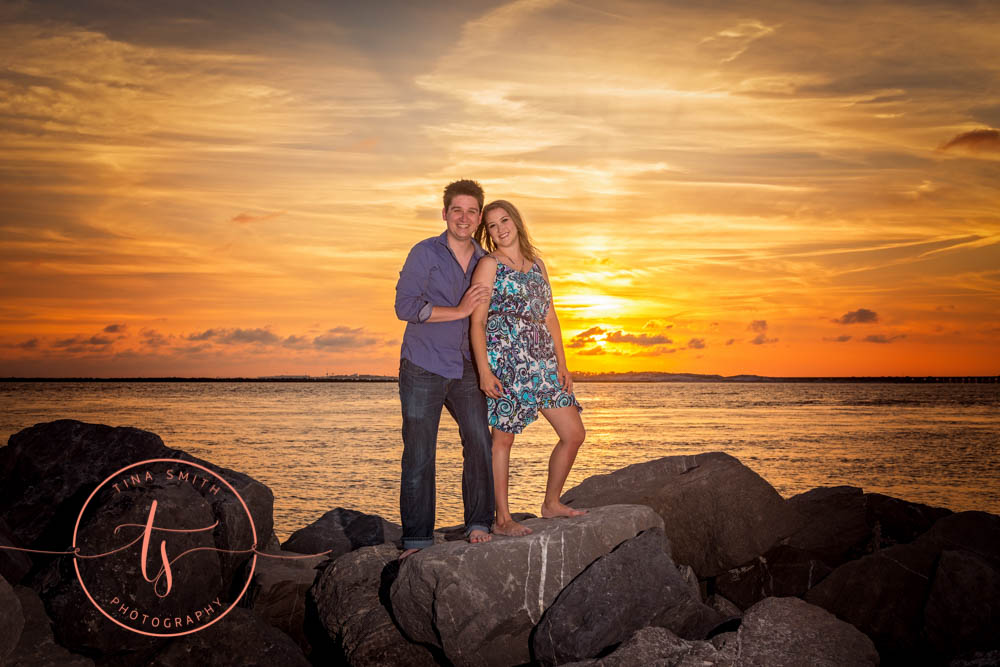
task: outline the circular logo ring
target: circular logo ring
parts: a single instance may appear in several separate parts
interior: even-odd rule
[[[203,465],[181,459],[158,458],[140,461],[120,469],[110,475],[94,489],[85,502],[77,518],[73,533],[72,548],[77,550],[77,539],[81,521],[89,504],[96,494],[110,481],[132,468],[152,463],[182,464],[196,468],[216,478],[232,492],[246,513],[250,526],[255,548],[257,543],[257,534],[251,513],[244,500],[231,484],[219,475]],[[225,617],[246,593],[255,570],[257,556],[254,552],[246,582],[239,594],[228,607],[212,620],[194,629],[169,633],[155,633],[133,628],[115,618],[99,605],[85,585],[79,566],[79,559],[75,557],[73,562],[78,580],[86,596],[101,614],[122,628],[143,635],[162,638],[183,636],[205,629]]]

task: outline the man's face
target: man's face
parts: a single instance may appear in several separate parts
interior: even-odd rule
[[[461,242],[466,242],[470,240],[478,225],[480,216],[479,204],[476,198],[470,195],[455,195],[448,208],[443,209],[442,216],[446,222],[448,235],[455,240]]]

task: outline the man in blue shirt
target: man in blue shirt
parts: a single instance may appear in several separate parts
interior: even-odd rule
[[[466,534],[471,543],[488,542],[494,513],[491,443],[485,404],[469,348],[468,317],[477,305],[489,299],[489,287],[470,284],[474,269],[485,252],[473,238],[484,202],[483,189],[473,180],[459,180],[445,187],[442,215],[447,229],[440,235],[423,240],[412,248],[402,268],[396,288],[395,310],[398,318],[407,322],[401,349],[399,385],[403,422],[403,447],[400,501],[404,557],[433,544],[435,509],[435,460],[437,435],[442,407],[446,407],[458,425],[463,448],[462,488]]]

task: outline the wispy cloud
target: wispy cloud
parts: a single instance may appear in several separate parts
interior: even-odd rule
[[[271,220],[279,217],[285,214],[285,211],[272,213],[255,215],[247,213],[241,213],[233,217],[230,221],[235,223],[244,224]]]
[[[378,339],[368,334],[361,328],[352,328],[341,326],[330,329],[325,333],[313,339],[313,344],[317,347],[338,349],[370,346],[377,343]]]
[[[879,321],[877,313],[871,310],[863,308],[856,309],[858,310],[848,312],[839,318],[832,319],[833,322],[843,324],[874,323]]]
[[[770,344],[778,342],[778,338],[771,338],[767,336],[768,325],[766,320],[754,320],[748,325],[747,329],[753,332],[757,332],[757,335],[748,342],[754,345],[759,345]]]
[[[567,347],[574,348],[581,348],[595,343],[597,339],[607,333],[607,331],[598,326],[593,326],[573,336],[567,344]]]
[[[646,347],[660,345],[669,344],[673,342],[670,338],[662,335],[637,334],[629,333],[620,330],[609,333],[606,338],[607,342],[614,343],[634,345]]]
[[[869,335],[862,339],[865,342],[881,344],[887,344],[906,337],[904,334],[901,334],[889,336],[879,334],[877,335]]]
[[[171,344],[171,337],[165,335],[159,331],[150,329],[146,329],[141,332],[140,337],[142,346],[155,349],[163,347]],[[189,337],[188,340],[198,340],[198,339]],[[202,346],[200,349],[208,346]],[[184,348],[189,350],[190,348]]]
[[[991,153],[1000,155],[1000,130],[991,129],[978,129],[962,133],[954,137],[942,146],[942,150],[963,149],[975,153]]]

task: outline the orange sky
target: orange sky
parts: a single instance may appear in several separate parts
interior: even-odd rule
[[[394,283],[409,246],[442,230],[440,191],[451,179],[473,177],[494,197],[518,204],[550,270],[571,371],[628,370],[767,375],[997,375],[1000,371],[1000,9],[996,2],[736,2],[706,9],[698,2],[570,2],[523,0],[505,3],[346,3],[168,3],[159,9],[119,3],[0,3],[0,376],[207,376],[395,372],[403,326],[392,312]]]

